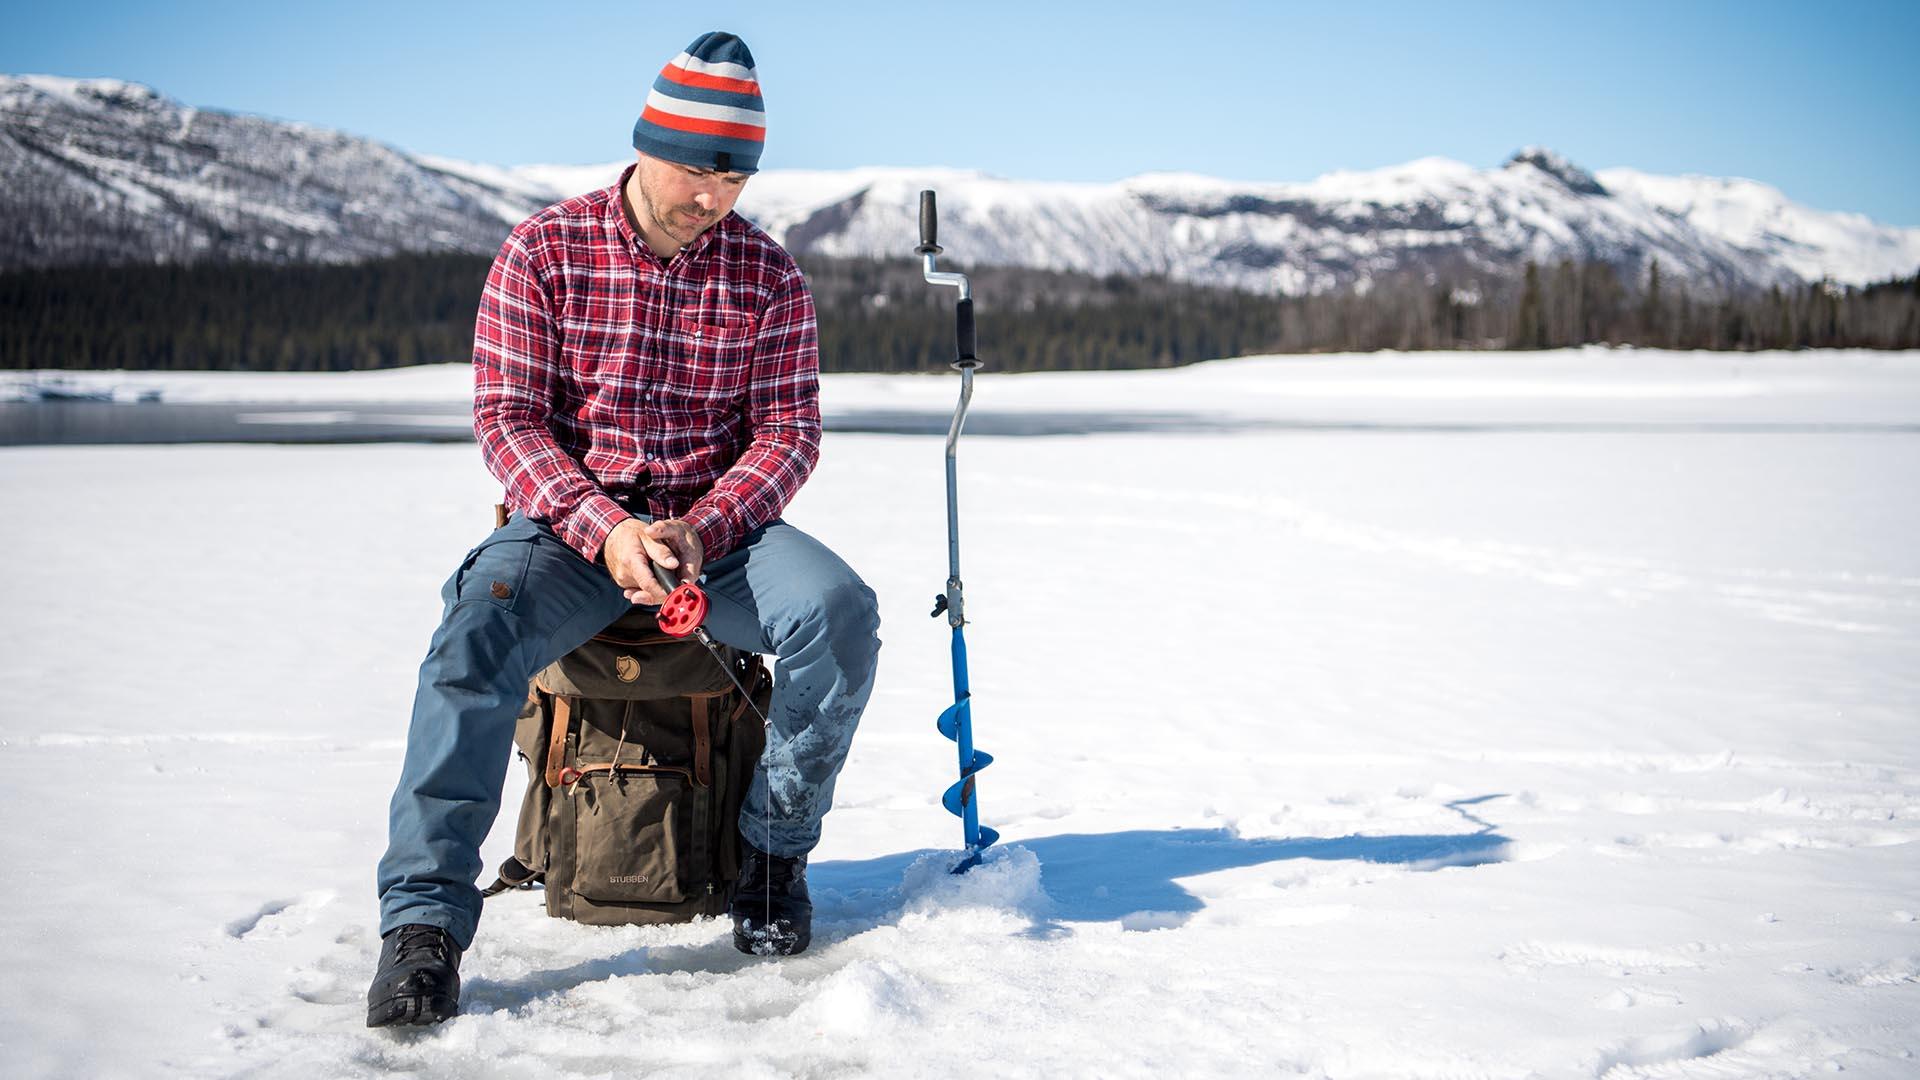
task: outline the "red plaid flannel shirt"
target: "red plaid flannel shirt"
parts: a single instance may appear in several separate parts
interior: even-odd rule
[[[475,430],[486,466],[506,488],[508,505],[550,525],[561,538],[591,561],[631,506],[659,518],[680,516],[696,528],[709,562],[731,551],[747,532],[777,517],[813,469],[820,440],[816,315],[809,289],[791,257],[759,229],[731,212],[663,265],[634,231],[622,206],[625,173],[616,185],[550,206],[513,229],[494,262],[480,302],[475,333]]]

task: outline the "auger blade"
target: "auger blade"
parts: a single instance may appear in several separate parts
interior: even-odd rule
[[[968,848],[962,859],[950,869],[949,874],[959,875],[982,863],[984,851],[998,840],[1000,835],[997,831],[981,825],[978,829],[978,842]]]
[[[962,699],[945,710],[938,719],[937,726],[941,734],[950,740],[957,740],[962,720],[962,714],[969,711],[969,699]]]
[[[957,816],[963,816],[967,799],[971,796],[972,785],[970,777],[950,785],[942,795],[942,805],[951,813]]]
[[[949,786],[943,794],[942,803],[952,813],[958,816],[964,816],[965,807],[972,797],[975,777],[979,772],[992,762],[992,757],[982,752],[976,751],[972,761],[963,771],[961,779]]]

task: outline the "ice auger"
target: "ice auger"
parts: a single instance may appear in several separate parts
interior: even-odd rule
[[[951,366],[962,376],[959,401],[948,431],[945,447],[949,572],[944,593],[936,597],[932,616],[945,614],[952,630],[951,649],[955,702],[939,715],[937,729],[958,746],[959,779],[945,791],[942,801],[947,810],[962,819],[965,854],[951,872],[961,873],[980,863],[982,852],[999,838],[997,831],[979,824],[976,775],[993,761],[991,756],[974,748],[964,632],[964,603],[959,561],[959,524],[957,502],[956,448],[970,402],[977,360],[974,314],[969,281],[964,274],[937,270],[936,259],[943,249],[938,245],[935,192],[927,189],[920,192],[919,213],[920,242],[914,252],[923,259],[923,276],[930,285],[955,287],[959,293],[956,308],[957,357]]]

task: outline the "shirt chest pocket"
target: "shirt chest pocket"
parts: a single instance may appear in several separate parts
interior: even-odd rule
[[[570,374],[586,383],[597,385],[607,380],[631,378],[644,354],[645,338],[638,321],[638,313],[631,297],[616,295],[567,303],[556,320],[562,354]]]
[[[666,381],[669,392],[687,404],[703,410],[728,407],[745,393],[752,362],[755,325],[751,317],[703,312],[684,312],[675,320],[673,358],[668,366]]]

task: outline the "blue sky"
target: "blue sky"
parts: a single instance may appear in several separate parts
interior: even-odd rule
[[[407,149],[498,163],[606,161],[626,155],[632,122],[659,65],[700,32],[721,27],[742,34],[756,54],[770,114],[766,167],[843,168],[867,164],[957,166],[1018,178],[1108,180],[1153,170],[1183,170],[1241,179],[1294,180],[1438,155],[1490,167],[1524,144],[1550,145],[1582,165],[1754,177],[1816,208],[1861,211],[1885,223],[1920,226],[1919,2],[1417,3],[1047,3],[461,3],[58,3],[0,0],[0,72],[118,77],[147,83],[192,105],[278,116],[374,137]]]

